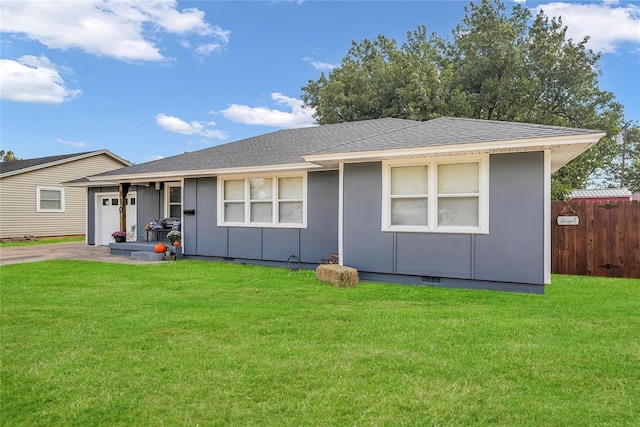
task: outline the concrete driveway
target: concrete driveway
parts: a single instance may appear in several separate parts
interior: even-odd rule
[[[70,243],[44,244],[29,246],[0,247],[0,265],[34,262],[56,259],[68,259],[97,261],[117,263],[138,264],[146,264],[150,262],[146,261],[132,260],[124,256],[111,255],[108,247],[104,246],[93,246],[87,245],[83,242],[72,242]]]

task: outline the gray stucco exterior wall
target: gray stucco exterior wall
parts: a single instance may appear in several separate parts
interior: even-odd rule
[[[521,283],[542,285],[544,281],[544,155],[540,152],[490,155],[490,231],[488,235],[462,234],[381,232],[382,185],[382,166],[380,162],[348,164],[344,168],[344,264],[356,268],[359,272],[405,276],[421,276],[426,281],[442,278],[457,280],[461,283],[471,281]]]
[[[184,240],[184,256],[195,256],[227,258],[279,262],[286,262],[291,255],[295,256],[303,263],[319,263],[331,253],[337,253],[338,207],[338,172],[334,171],[308,172],[307,185],[307,228],[299,229],[295,228],[217,227],[217,179],[213,178],[186,179],[184,183],[183,210],[195,210],[195,215],[185,215],[183,224]]]

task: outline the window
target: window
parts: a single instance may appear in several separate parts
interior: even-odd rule
[[[64,188],[46,187],[36,187],[36,212],[65,212],[65,193]]]
[[[166,213],[168,217],[180,218],[182,211],[182,189],[180,184],[166,184],[166,198],[167,202]]]
[[[306,227],[305,203],[306,185],[306,176],[290,176],[268,176],[233,178],[219,178],[218,203],[219,208],[218,225],[268,226],[289,227]]]
[[[404,231],[488,233],[488,156],[459,158],[454,161],[427,161],[423,163],[397,163],[385,162],[384,166],[382,231]]]

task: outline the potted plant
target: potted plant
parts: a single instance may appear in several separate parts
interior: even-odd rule
[[[114,231],[111,235],[114,239],[116,243],[122,243],[126,241],[126,233],[123,231],[121,231],[117,230],[119,231]]]
[[[177,230],[172,230],[167,234],[167,238],[171,241],[174,246],[176,242],[180,242],[181,238],[181,232]]]

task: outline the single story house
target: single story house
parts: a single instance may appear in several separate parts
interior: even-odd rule
[[[84,177],[89,174],[100,173],[132,165],[130,162],[106,150],[95,151],[20,160],[0,163],[0,238],[7,239],[28,236],[45,237],[50,236],[85,235],[87,222],[86,214],[87,196],[85,189],[65,186],[64,182]]]
[[[101,238],[103,197],[117,197],[119,189],[137,194],[136,217],[138,225],[163,217],[181,217],[183,254],[188,258],[231,260],[281,266],[293,255],[304,266],[312,267],[336,252],[340,263],[358,269],[361,279],[438,286],[544,292],[544,285],[550,283],[550,175],[606,135],[601,131],[507,122],[444,117],[424,122],[388,118],[280,131],[88,177],[82,184],[89,188],[87,238],[89,244],[106,244]]]
[[[604,189],[579,189],[573,190],[570,196],[571,200],[582,200],[613,201],[625,201],[632,200],[632,194],[627,188],[606,188]]]

